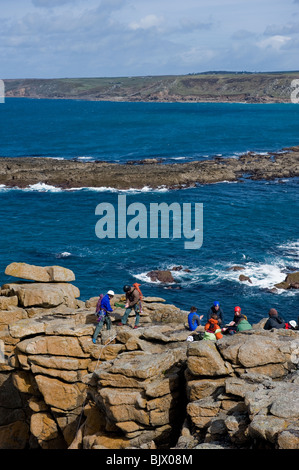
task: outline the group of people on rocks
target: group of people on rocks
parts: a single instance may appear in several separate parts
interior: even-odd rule
[[[201,338],[202,339],[218,340],[227,334],[231,335],[238,332],[252,329],[252,325],[248,321],[247,316],[241,313],[241,307],[237,305],[234,309],[234,316],[232,321],[228,324],[224,324],[224,314],[219,301],[215,301],[209,310],[207,316],[207,321],[204,326],[201,323],[203,315],[198,316],[196,307],[191,307],[188,317],[188,325],[191,332],[195,333],[205,332]],[[276,309],[271,308],[268,313],[268,318],[264,326],[264,330],[270,330],[274,328],[293,329],[298,330],[299,318],[298,319],[298,324],[293,320],[286,322],[278,313]]]
[[[237,305],[234,309],[234,316],[232,321],[228,324],[224,324],[224,314],[219,301],[215,301],[208,311],[207,318],[207,322],[202,326],[203,315],[198,315],[196,307],[191,307],[188,317],[188,327],[193,336],[191,340],[195,339],[197,333],[203,333],[199,339],[204,339],[217,340],[223,337],[223,335],[231,335],[241,331],[252,329],[252,325],[248,322],[247,316],[241,313],[241,307]],[[125,326],[132,309],[135,313],[135,324],[133,328],[138,328],[140,320],[142,294],[138,282],[131,286],[126,284],[123,288],[126,300],[125,306],[125,312],[117,326]],[[112,290],[109,290],[106,295],[100,295],[96,308],[97,323],[92,340],[95,345],[98,336],[105,323],[108,330],[111,329],[111,323],[110,314],[113,310],[110,303],[115,294]],[[265,331],[273,328],[298,329],[299,317],[298,318],[298,324],[293,320],[289,322],[285,322],[283,318],[279,315],[276,309],[271,308],[268,313],[269,317],[264,326]]]

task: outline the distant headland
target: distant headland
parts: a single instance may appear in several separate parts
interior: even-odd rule
[[[299,78],[299,71],[277,72],[262,72],[258,73],[244,72],[230,72],[221,71],[182,75],[147,76],[92,78],[23,79],[4,79],[6,98],[17,97],[44,99],[69,99],[98,101],[161,102],[226,102],[255,103],[291,103],[292,81]]]

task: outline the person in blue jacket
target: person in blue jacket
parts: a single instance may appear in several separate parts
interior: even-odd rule
[[[194,331],[199,327],[197,326],[201,326],[201,320],[203,317],[203,315],[199,316],[197,313],[197,311],[196,307],[191,307],[190,312],[188,316],[188,322],[189,330]]]
[[[111,320],[109,314],[109,313],[113,311],[110,302],[114,295],[114,292],[110,289],[105,296],[101,299],[100,305],[97,306],[97,311],[96,313],[98,317],[97,321],[98,321],[92,340],[95,345],[98,336],[104,324],[106,324],[107,330],[111,330]]]

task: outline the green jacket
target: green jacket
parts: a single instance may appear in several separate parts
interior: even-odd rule
[[[204,333],[203,340],[209,340],[216,341],[216,337],[214,333],[212,333],[205,331]]]
[[[245,319],[242,319],[238,324],[236,330],[238,332],[252,329],[252,327],[250,323]]]

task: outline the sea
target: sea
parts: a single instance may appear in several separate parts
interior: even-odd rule
[[[80,289],[80,300],[86,300],[111,290],[121,294],[123,285],[138,282],[144,295],[160,297],[186,311],[195,305],[204,318],[214,301],[220,301],[226,322],[232,321],[234,308],[237,304],[253,324],[266,317],[270,308],[276,308],[286,321],[297,320],[299,312],[298,290],[273,290],[274,285],[284,280],[287,274],[299,270],[299,178],[280,178],[273,181],[253,181],[245,176],[240,182],[223,182],[176,190],[167,189],[163,185],[155,191],[149,186],[121,191],[109,187],[91,188],[85,187],[67,190],[39,183],[23,189],[0,186],[0,285],[17,280],[3,273],[10,262],[22,262],[44,266],[59,265],[73,270],[76,277],[74,284]],[[123,173],[131,170],[127,162],[149,158],[161,159],[161,164],[205,160],[219,156],[236,158],[247,152],[266,154],[274,152],[285,152],[287,147],[299,145],[299,105],[291,103],[281,104],[203,103],[143,103],[8,98],[0,106],[0,157],[45,157],[52,159],[72,159],[85,162],[97,160],[123,164]],[[120,196],[125,196],[126,204],[141,203],[148,211],[153,203],[188,205],[195,209],[195,205],[200,203],[203,213],[201,247],[187,250],[184,237],[177,238],[170,228],[168,237],[118,237],[117,216],[115,237],[98,238],[95,226],[99,220],[96,209],[102,202],[117,209]],[[175,281],[168,285],[151,281],[147,273],[153,270],[171,270]],[[239,280],[240,274],[248,276],[252,282]],[[243,267],[242,271],[230,270],[235,265]],[[128,223],[133,218],[127,214]]]

